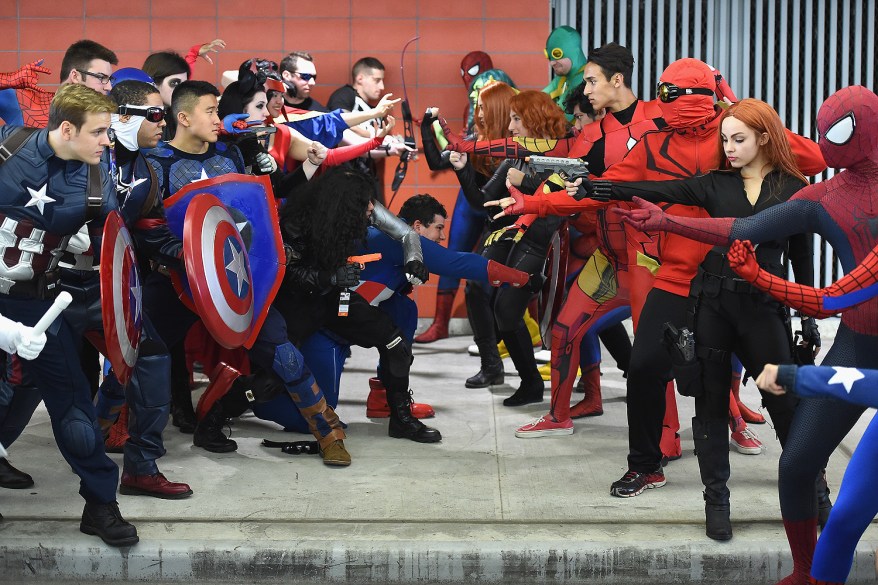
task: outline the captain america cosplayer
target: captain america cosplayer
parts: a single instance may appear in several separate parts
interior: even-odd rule
[[[109,212],[117,207],[113,185],[98,163],[109,141],[107,131],[115,103],[91,89],[75,83],[60,88],[51,105],[47,129],[33,132],[12,156],[7,158],[0,169],[0,204],[5,260],[0,267],[0,313],[29,326],[35,324],[51,304],[57,285],[57,263],[61,252],[88,220],[91,234],[97,233]],[[46,350],[36,359],[21,364],[41,389],[59,449],[80,479],[80,493],[86,501],[80,526],[82,532],[99,536],[110,546],[130,546],[138,541],[136,528],[121,517],[116,500],[118,468],[105,454],[88,382],[80,366],[77,349],[80,342],[64,319],[57,319],[47,332]],[[0,141],[22,132],[6,125],[0,129]],[[101,237],[92,235],[92,242],[98,250]],[[5,147],[11,152],[15,150],[8,142]]]
[[[123,389],[111,370],[102,383],[97,398],[97,415],[102,429],[106,432],[116,419],[123,404],[128,403],[134,415],[128,420],[127,430],[130,436],[123,446],[124,462],[120,493],[128,495],[147,495],[168,499],[185,497],[193,493],[187,484],[168,481],[159,471],[155,462],[165,454],[162,437],[168,416],[169,359],[165,347],[152,329],[148,319],[144,319],[142,335],[132,377]],[[182,245],[168,230],[148,164],[138,153],[138,140],[145,147],[153,147],[158,141],[162,120],[145,125],[146,117],[131,115],[139,109],[131,107],[131,113],[123,116],[124,124],[117,113],[112,114],[111,128],[120,139],[102,162],[115,180],[119,208],[125,223],[130,226],[140,254],[167,263],[173,258],[178,264]],[[105,347],[109,341],[104,336],[100,295],[101,284],[87,236],[81,232],[71,240],[60,262],[60,289],[70,293],[74,300],[63,316],[75,333]],[[5,443],[10,444],[26,426],[40,400],[40,391],[35,387],[24,384],[16,386],[13,405],[3,423]],[[140,81],[130,82],[110,95],[124,106],[152,105],[158,114],[163,114],[158,93],[153,85]],[[122,78],[137,73],[141,79],[147,77],[139,70],[123,70],[118,72]]]
[[[486,259],[477,254],[450,251],[438,243],[445,239],[442,231],[446,212],[444,207],[430,195],[415,195],[402,204],[399,215],[419,234],[424,255],[424,263],[431,274],[447,275],[452,277],[485,281],[494,286],[525,286],[529,281],[528,274]],[[384,311],[401,331],[407,343],[411,346],[418,319],[418,307],[410,296],[411,286],[406,276],[403,250],[397,241],[374,227],[369,227],[366,241],[357,254],[381,254],[381,259],[366,263],[360,275],[360,283],[351,289],[356,291],[370,304]],[[258,417],[275,421],[286,429],[300,431],[303,427],[301,416],[284,406],[289,402],[280,397],[269,403],[257,405],[254,410]],[[343,359],[340,364],[333,356],[347,353],[344,348],[331,350],[323,355],[312,354],[303,348],[304,353],[318,380],[334,378],[333,386],[338,388],[343,366]],[[377,376],[370,379],[370,393],[367,402],[367,416],[371,418],[387,418],[390,413],[380,366]],[[412,403],[412,414],[418,418],[433,416],[433,410],[428,404]],[[325,338],[331,340],[335,337],[330,334]]]
[[[213,372],[211,383],[203,395],[196,412],[198,422],[193,440],[195,445],[214,452],[229,452],[237,449],[237,444],[223,435],[222,428],[226,417],[239,415],[250,407],[250,396],[268,399],[281,392],[288,392],[300,410],[308,414],[309,428],[319,443],[326,465],[350,465],[350,457],[343,446],[344,431],[333,409],[329,407],[300,353],[289,340],[283,320],[273,307],[268,306],[254,343],[248,353],[251,363],[258,368],[253,376],[243,377],[224,363]],[[146,157],[156,172],[162,196],[166,199],[191,182],[234,173],[243,173],[246,168],[238,147],[217,141],[221,124],[217,112],[217,89],[207,82],[188,81],[178,85],[173,94],[172,110],[177,119],[178,129],[174,139],[146,153]],[[182,304],[165,270],[152,272],[144,281],[144,305],[163,341],[169,346],[179,343],[199,317]]]
[[[828,180],[805,187],[787,202],[748,218],[682,218],[666,215],[659,208],[638,200],[641,209],[632,211],[629,220],[639,229],[672,231],[693,239],[716,245],[729,245],[736,239],[757,243],[805,231],[818,233],[827,238],[845,270],[850,270],[866,256],[878,242],[871,227],[878,216],[874,206],[878,198],[878,128],[874,123],[878,116],[878,96],[865,87],[853,86],[836,91],[822,105],[817,114],[818,146],[829,167],[845,169]],[[795,414],[791,433],[781,456],[779,478],[781,510],[794,561],[794,572],[782,581],[783,585],[806,584],[816,541],[817,501],[812,486],[833,450],[861,416],[863,407],[829,399],[816,400],[805,397],[801,400]],[[823,361],[823,365],[869,368],[878,366],[878,300],[871,299],[843,314],[835,342]]]
[[[810,575],[817,582],[831,585],[845,582],[851,569],[857,543],[878,511],[875,500],[870,494],[875,481],[876,446],[878,442],[878,424],[874,420],[867,427],[848,465],[837,500],[817,543]],[[878,247],[874,248],[859,265],[833,284],[823,289],[815,289],[785,280],[759,268],[752,243],[735,240],[729,251],[729,263],[741,277],[802,314],[817,318],[825,318],[874,298],[878,283]],[[769,364],[756,380],[761,389],[780,394],[785,389],[810,398],[828,397],[871,408],[878,407],[878,395],[875,391],[877,370],[845,367],[778,365]]]

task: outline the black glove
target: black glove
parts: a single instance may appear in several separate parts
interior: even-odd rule
[[[423,262],[416,260],[411,260],[405,264],[405,271],[408,276],[409,282],[416,285],[422,284],[429,279],[429,272]]]
[[[361,267],[359,263],[350,263],[338,268],[330,277],[330,283],[334,286],[345,288],[356,286],[359,282],[359,278],[361,271]]]
[[[601,201],[607,201],[611,199],[612,192],[611,191],[612,183],[607,180],[597,179],[593,181],[588,179],[587,177],[583,177],[582,181],[574,198],[575,200],[580,201],[585,198],[589,198]]]
[[[821,338],[816,320],[812,317],[802,316],[801,321],[802,330],[794,332],[797,338],[801,335],[801,341],[795,345],[799,364],[814,364],[816,356],[819,354],[821,347]]]

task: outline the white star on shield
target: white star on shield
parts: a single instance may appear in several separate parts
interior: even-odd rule
[[[232,259],[229,264],[224,267],[236,275],[237,281],[237,294],[240,296],[244,283],[248,283],[246,266],[244,262],[244,258],[243,251],[239,252],[236,247],[232,244],[231,240],[228,240],[228,244],[230,248],[232,256]]]

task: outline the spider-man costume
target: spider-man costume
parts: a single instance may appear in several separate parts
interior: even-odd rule
[[[630,222],[645,229],[664,229],[713,244],[728,245],[735,239],[759,242],[811,230],[824,236],[837,254],[845,270],[850,270],[867,255],[878,242],[874,227],[878,221],[878,110],[878,96],[865,87],[851,86],[837,91],[822,104],[817,117],[820,149],[829,167],[846,169],[828,180],[810,186],[797,193],[790,201],[746,219],[696,219],[669,217],[653,206],[631,212]],[[816,501],[812,485],[831,453],[859,418],[865,408],[831,399],[803,398],[796,411],[790,435],[780,460],[779,483],[781,509],[794,560],[794,572],[780,583],[784,585],[807,583],[816,539]],[[835,341],[822,365],[878,368],[878,300],[871,299],[843,314]]]
[[[5,73],[0,73],[0,88],[8,99],[0,100],[5,106],[0,112],[0,116],[9,124],[17,123],[25,126],[41,128],[47,126],[49,107],[55,92],[50,92],[37,87],[38,73],[47,74],[52,73],[49,69],[41,66],[42,60],[25,65],[15,72]]]
[[[848,466],[838,498],[816,548],[811,576],[833,583],[844,583],[850,571],[856,546],[865,529],[878,512],[878,502],[870,495],[876,479],[876,447],[878,443],[878,418],[867,427]],[[838,281],[821,290],[793,283],[761,270],[755,262],[752,244],[736,240],[729,252],[729,262],[739,275],[778,300],[809,316],[823,318],[874,298],[878,279],[878,246],[869,252],[861,263]],[[871,370],[858,371],[841,368],[781,366],[778,371],[778,383],[802,396],[814,397],[829,396],[866,407],[876,407],[875,381],[878,372]],[[859,373],[852,378],[844,377],[846,371]]]

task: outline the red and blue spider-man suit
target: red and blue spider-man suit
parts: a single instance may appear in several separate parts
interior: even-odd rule
[[[47,126],[49,106],[55,93],[37,87],[38,73],[47,74],[52,73],[49,69],[41,66],[42,60],[25,65],[16,71],[8,73],[0,73],[0,90],[14,90],[17,104],[11,104],[3,110],[2,116],[7,123],[19,123],[25,126],[41,128]]]
[[[867,427],[849,463],[838,498],[816,548],[810,573],[812,577],[826,583],[844,583],[850,572],[857,543],[870,522],[878,513],[878,500],[869,495],[878,477],[878,466],[874,465],[878,457],[878,417]],[[817,289],[792,283],[760,270],[755,261],[752,244],[736,240],[729,252],[729,263],[738,274],[778,300],[809,316],[823,318],[874,298],[878,289],[878,247],[874,248],[859,265],[834,284],[822,289]],[[875,381],[878,374],[875,370],[865,370],[849,380],[849,385],[840,386],[835,373],[846,368],[809,367],[781,366],[778,372],[778,383],[800,395],[818,398],[823,394],[868,407],[876,407]]]
[[[828,240],[845,270],[852,270],[878,243],[878,96],[865,87],[852,86],[840,90],[825,100],[818,113],[817,122],[820,149],[828,166],[845,170],[826,181],[806,187],[785,203],[748,218],[736,219],[693,219],[668,216],[652,204],[632,212],[630,220],[639,228],[668,230],[711,244],[729,245],[735,239],[761,242],[804,232],[817,232]],[[813,489],[815,479],[835,448],[860,417],[864,407],[830,399],[803,398],[796,411],[790,435],[780,459],[779,484],[781,510],[794,561],[794,573],[782,581],[783,585],[807,584],[816,538],[816,501]],[[822,365],[878,368],[878,299],[873,298],[844,313],[833,345]]]

